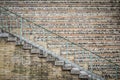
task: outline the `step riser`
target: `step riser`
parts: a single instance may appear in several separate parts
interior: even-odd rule
[[[31,45],[23,45],[23,49],[25,50],[29,50],[33,48],[32,47]]]
[[[17,38],[15,37],[8,37],[8,42],[16,42]]]
[[[47,54],[43,53],[42,55],[41,53],[37,56],[40,58],[46,58],[47,56]]]
[[[23,46],[24,44],[23,40],[22,42],[20,41],[16,41],[16,46]]]
[[[9,36],[9,34],[7,33],[0,33],[0,38],[8,38]]]
[[[77,68],[72,68],[71,70],[71,74],[80,74],[80,70]]]
[[[63,66],[63,70],[71,70],[72,69],[72,65],[70,64],[66,64]]]
[[[31,49],[31,54],[39,54],[40,52],[40,50],[38,49]]]
[[[47,61],[49,62],[57,60],[53,57],[47,57]]]
[[[58,66],[63,66],[64,65],[64,61],[55,61],[55,65]]]

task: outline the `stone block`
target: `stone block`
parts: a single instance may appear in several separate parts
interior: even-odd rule
[[[28,50],[31,49],[32,49],[32,45],[28,44],[24,44],[23,47],[23,49],[27,50],[28,48]]]
[[[80,70],[77,68],[72,68],[71,70],[71,74],[80,74]]]
[[[6,38],[10,35],[8,33],[0,33],[0,38]]]
[[[63,66],[63,70],[71,70],[72,69],[72,65],[70,64],[66,64]]]
[[[40,49],[31,49],[31,53],[33,54],[40,53]]]
[[[6,40],[10,42],[14,42],[18,39],[15,37],[8,37],[8,40]]]
[[[62,66],[64,65],[64,61],[55,61],[55,65]]]

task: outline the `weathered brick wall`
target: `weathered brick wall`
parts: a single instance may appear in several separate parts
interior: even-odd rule
[[[78,80],[78,76],[72,75],[74,76],[71,76],[69,71],[62,71],[62,68],[57,66],[54,66],[54,64],[49,62],[47,62],[45,58],[38,58],[38,56],[36,55],[31,55],[29,51],[27,50],[23,50],[20,46],[18,47],[15,46],[15,43],[6,42],[6,39],[1,39],[0,37],[0,80]]]
[[[59,34],[72,41],[78,43],[93,52],[94,52],[99,55],[108,59],[112,60],[112,62],[115,62],[120,65],[120,58],[119,60],[120,54],[119,56],[120,50],[120,13],[119,15],[120,9],[120,0],[76,0],[72,1],[68,0],[64,0],[60,1],[56,0],[49,0],[45,1],[39,0],[27,0],[23,1],[21,0],[17,1],[13,0],[1,0],[0,3],[1,5],[6,7],[6,6],[13,11],[26,18],[32,21],[37,24],[39,24],[47,28],[55,33]],[[79,63],[82,63],[82,59],[83,59],[83,64],[86,60],[87,63],[87,58],[86,54],[80,54],[78,58],[81,62]],[[57,47],[55,46],[61,44],[57,42],[55,42],[57,43],[53,42],[55,44],[48,44],[49,47]],[[96,64],[92,66],[96,68],[97,65],[99,65],[99,67],[103,66],[107,67],[105,65],[100,63],[101,64],[97,63]],[[112,70],[110,73],[112,74]],[[36,37],[38,37],[37,34]]]
[[[0,3],[0,5],[7,7],[13,11],[36,23],[41,25],[49,29],[62,36],[64,36],[74,42],[78,43],[93,52],[100,53],[99,55],[109,59],[111,56],[111,58],[114,57],[115,58],[111,60],[114,62],[118,62],[119,65],[120,63],[119,64],[120,43],[120,19],[120,14],[119,16],[120,8],[120,1],[118,0],[74,0],[76,1],[68,0],[64,0],[60,1],[56,0],[49,0],[45,1],[41,0],[36,0],[32,1],[24,0],[25,1],[20,0],[14,1],[16,0],[1,0]]]

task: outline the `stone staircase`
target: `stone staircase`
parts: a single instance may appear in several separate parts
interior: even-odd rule
[[[100,56],[93,53],[88,50],[81,47],[80,45],[76,44],[57,34],[52,32],[45,28],[31,22],[29,22],[29,20],[22,18],[20,16],[9,11],[7,9],[1,8],[2,13],[1,20],[1,29],[6,33],[1,33],[0,37],[8,37],[8,41],[15,41],[17,46],[22,45],[23,45],[23,50],[30,50],[30,53],[33,54],[38,54],[38,57],[41,58],[47,58],[45,59],[49,62],[55,62],[54,65],[63,67],[63,70],[68,70],[72,73],[71,74],[79,75],[79,78],[82,79],[102,80],[106,79],[111,80],[118,79],[119,71],[118,73],[119,69],[118,65],[108,60],[103,58]],[[87,56],[89,56],[83,61],[81,61],[81,58],[84,58],[83,54]],[[38,38],[34,37],[36,36],[40,37]],[[113,72],[109,72],[110,69]],[[12,26],[12,25],[17,25],[13,27]],[[53,45],[56,44],[58,45]],[[12,21],[11,19],[12,17]],[[4,15],[6,16],[3,16]],[[93,66],[94,65],[96,66]],[[98,65],[100,66],[97,66]]]
[[[88,80],[88,74],[86,72],[82,71],[81,71],[77,68],[73,66],[69,63],[65,63],[65,61],[62,61],[58,59],[47,53],[46,52],[46,51],[40,49],[24,41],[21,43],[20,39],[17,37],[11,34],[7,33],[3,31],[1,31],[0,34],[0,38],[1,42],[4,41],[6,42],[4,43],[11,43],[12,47],[13,45],[17,46],[21,46],[20,47],[23,51],[27,51],[31,54],[29,55],[36,55],[39,57],[37,58],[43,59],[47,59],[45,60],[49,63],[47,64],[51,63],[56,66],[61,67],[63,71],[68,71],[66,72],[70,71],[70,74],[73,75],[73,80],[79,80],[77,79],[84,80]],[[42,79],[39,80],[48,80],[44,78]],[[66,79],[64,80],[69,80],[70,78]],[[57,73],[61,75],[59,72]],[[79,77],[77,76],[75,75],[79,75]],[[58,71],[60,70],[55,70]],[[7,55],[9,55],[8,53]],[[66,73],[65,75],[67,75]]]
[[[65,66],[64,69],[61,65],[57,64],[56,65],[57,61],[55,59],[51,61],[50,56],[52,59],[54,58],[49,55],[45,56],[39,56],[39,54],[44,54],[39,50],[38,52],[34,51],[35,49],[30,50],[30,49],[25,48],[24,50],[23,45],[18,45],[16,42],[16,40],[13,40],[13,37],[17,39],[19,39],[13,36],[14,35],[10,35],[8,36],[12,36],[12,40],[9,39],[7,35],[1,36],[2,33],[0,33],[0,80],[31,80],[80,80],[78,77],[78,75],[71,75],[70,71],[68,71],[72,69],[67,70]],[[85,80],[87,80],[88,79],[84,79]],[[69,66],[68,64],[67,66]]]

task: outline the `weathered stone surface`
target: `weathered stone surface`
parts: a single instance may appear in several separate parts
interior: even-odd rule
[[[72,69],[72,65],[70,64],[64,64],[63,69],[64,70],[71,70]]]
[[[32,49],[32,45],[28,44],[24,44],[23,46],[24,47],[22,48],[27,50],[28,48],[28,50],[31,49]]]
[[[87,79],[89,77],[87,73],[84,71],[80,71],[79,78],[86,78]]]
[[[20,46],[24,45],[24,42],[19,40],[17,41],[16,42],[16,46]]]
[[[31,49],[31,53],[33,54],[40,53],[40,49]]]
[[[9,36],[9,34],[7,33],[0,33],[0,38],[4,38]]]
[[[59,66],[63,66],[64,65],[64,61],[57,61],[56,59],[55,64],[55,65]]]
[[[80,74],[80,70],[77,68],[72,68],[71,70],[71,74]]]
[[[47,57],[47,61],[55,61],[57,59],[53,58],[55,57],[49,56]]]
[[[15,37],[10,37],[9,35],[8,40],[10,42],[14,42],[18,39]]]

